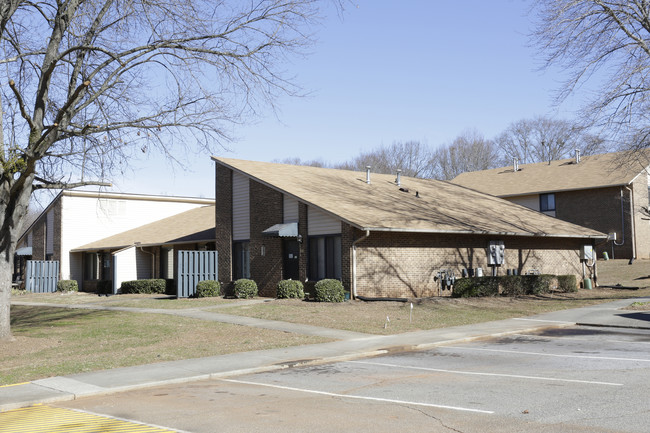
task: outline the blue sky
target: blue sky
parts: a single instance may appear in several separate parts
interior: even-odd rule
[[[446,144],[468,129],[475,129],[491,139],[514,121],[539,115],[570,119],[579,97],[558,107],[553,106],[554,91],[561,85],[562,73],[556,70],[539,71],[542,59],[537,50],[529,45],[528,35],[533,27],[532,17],[527,15],[530,0],[355,0],[342,17],[332,12],[317,32],[318,41],[307,58],[297,59],[286,65],[286,70],[295,75],[309,96],[300,98],[283,97],[277,101],[277,116],[271,109],[262,112],[255,123],[238,126],[231,131],[238,138],[218,156],[265,161],[295,157],[305,160],[320,159],[327,162],[340,162],[352,159],[360,153],[395,141],[420,140],[434,147]],[[125,192],[214,197],[214,168],[209,154],[190,155],[191,170],[172,170],[164,160],[154,157],[134,163],[133,172],[114,182],[116,190]]]

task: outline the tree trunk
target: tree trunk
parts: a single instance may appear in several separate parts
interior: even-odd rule
[[[0,258],[0,341],[12,340],[10,324],[10,309],[11,287],[13,272],[13,250],[10,254],[2,254]]]

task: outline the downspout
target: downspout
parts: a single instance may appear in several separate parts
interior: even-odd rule
[[[614,245],[619,246],[621,246],[625,244],[625,223],[624,210],[623,197],[624,199],[623,191],[623,187],[620,187],[621,210],[621,225],[622,223],[621,236],[622,240],[621,243],[617,243],[616,239],[612,241]],[[613,252],[613,247],[612,249],[612,254]]]
[[[366,230],[364,236],[352,242],[352,299],[357,299],[357,275],[356,270],[357,266],[356,251],[356,247],[358,243],[366,239],[370,236],[370,230]]]
[[[630,201],[630,205],[631,227],[632,249],[632,258],[629,263],[630,265],[636,258],[636,249],[635,226],[634,200],[632,189],[627,186],[624,187],[629,191]]]
[[[135,242],[134,247],[139,248],[141,252],[148,254],[150,254],[152,258],[151,261],[151,274],[150,278],[152,279],[154,278],[155,270],[155,253],[150,252],[143,249],[140,242]]]

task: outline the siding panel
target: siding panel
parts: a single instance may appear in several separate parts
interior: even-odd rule
[[[246,240],[250,239],[250,183],[247,177],[237,173],[233,173],[233,240]]]
[[[298,201],[295,199],[284,194],[283,201],[283,223],[298,222],[299,220],[299,208]]]
[[[311,207],[308,207],[308,235],[312,236],[316,235],[339,234],[341,233],[341,221],[325,213]]]

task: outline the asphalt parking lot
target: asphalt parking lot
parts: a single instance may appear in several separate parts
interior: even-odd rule
[[[650,432],[650,330],[595,327],[569,327],[437,348],[425,351],[396,353],[379,357],[174,385],[81,399],[56,405],[196,433],[222,431],[238,432],[271,431],[296,432],[364,431],[381,432],[409,431],[504,432]]]

